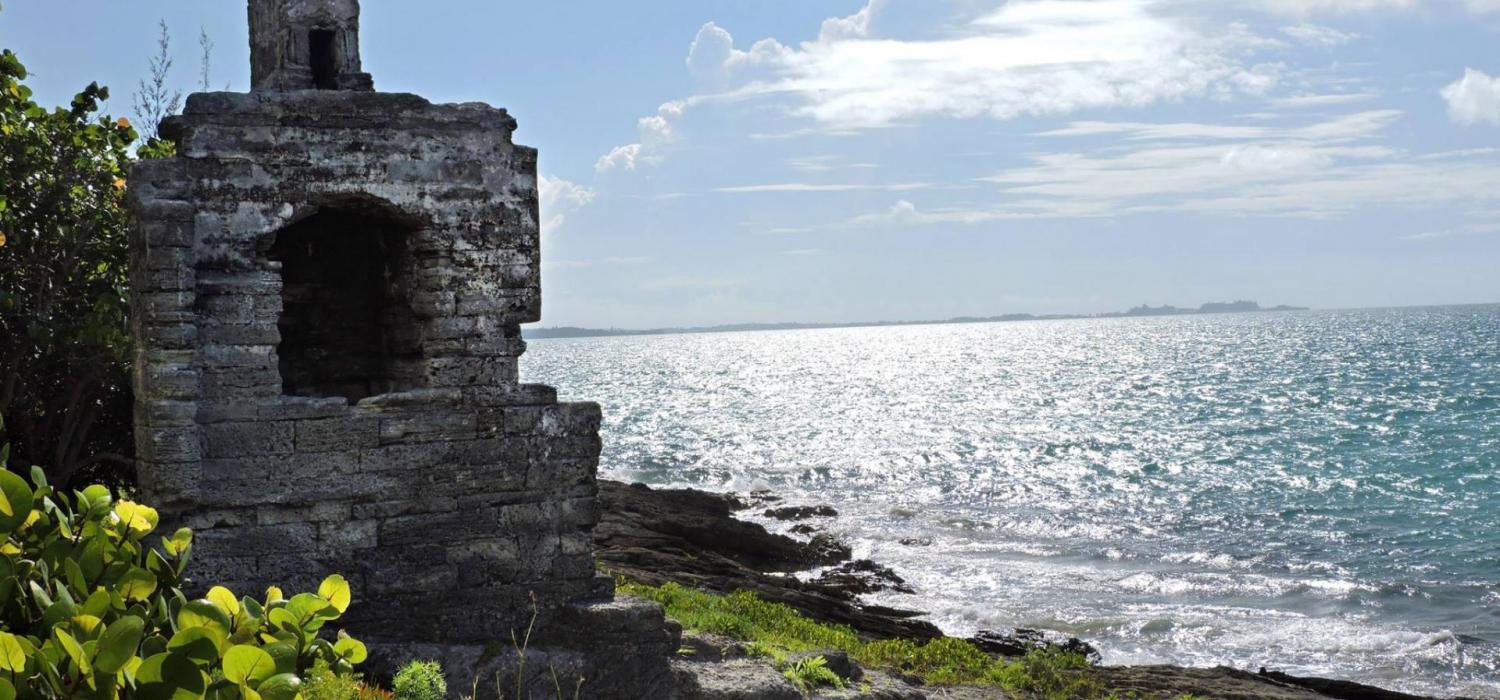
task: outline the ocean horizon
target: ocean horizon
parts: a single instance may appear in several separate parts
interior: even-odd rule
[[[1081,637],[1099,646],[1107,664],[1227,665],[1354,680],[1419,693],[1500,698],[1500,378],[1500,304],[1463,306],[561,339],[533,342],[522,362],[522,380],[556,385],[563,400],[596,400],[604,406],[602,476],[626,480],[723,491],[771,490],[793,504],[834,505],[840,516],[818,523],[908,580],[917,594],[879,594],[874,602],[926,611],[949,634],[1033,626]]]

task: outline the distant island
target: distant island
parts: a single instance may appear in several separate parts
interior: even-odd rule
[[[570,338],[768,331],[961,324],[1132,317],[1167,316],[1304,311],[1308,308],[1283,305],[1266,308],[1253,301],[1239,300],[1232,302],[1212,302],[1203,304],[1196,309],[1168,305],[1157,307],[1142,305],[1123,312],[1096,314],[1042,314],[1017,313],[984,317],[957,317],[941,320],[852,322],[848,323],[751,323],[696,327],[663,328],[639,330],[621,329],[598,329],[575,327],[523,328],[523,336],[528,339],[555,339]]]

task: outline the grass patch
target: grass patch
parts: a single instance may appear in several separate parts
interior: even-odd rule
[[[623,581],[618,588],[622,594],[650,599],[664,606],[667,615],[691,631],[723,635],[748,644],[752,655],[768,658],[783,668],[788,654],[829,649],[841,650],[867,668],[878,668],[917,676],[930,686],[973,685],[999,687],[1021,696],[1062,700],[1111,700],[1127,698],[1109,691],[1084,655],[1052,650],[1037,650],[1018,660],[995,659],[964,639],[942,638],[919,644],[908,640],[864,641],[848,626],[819,623],[782,604],[765,601],[748,592],[719,595],[670,583],[657,587]]]

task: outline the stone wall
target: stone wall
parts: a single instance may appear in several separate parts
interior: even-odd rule
[[[595,573],[590,532],[598,518],[595,477],[600,444],[598,406],[558,403],[551,388],[519,384],[520,324],[540,317],[536,151],[512,144],[513,120],[503,111],[480,105],[434,105],[411,95],[307,91],[294,93],[198,94],[163,129],[179,146],[179,157],[136,165],[130,194],[138,222],[132,241],[137,442],[143,495],[173,523],[195,528],[194,578],[254,594],[271,583],[306,590],[330,572],[344,573],[356,592],[348,623],[354,633],[380,643],[474,649],[509,640],[513,630],[525,628],[536,600],[540,626],[558,632],[612,597],[612,583]],[[634,653],[668,654],[674,647],[657,613]]]

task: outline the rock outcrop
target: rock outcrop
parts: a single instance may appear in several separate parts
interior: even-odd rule
[[[826,535],[817,535],[810,543],[768,532],[763,526],[737,519],[734,514],[747,505],[735,497],[690,490],[669,490],[605,481],[599,483],[601,519],[594,532],[601,569],[652,585],[672,582],[722,593],[745,589],[771,601],[787,604],[818,620],[845,624],[868,637],[930,639],[942,636],[939,628],[918,618],[922,613],[860,603],[857,590],[868,587],[837,578],[826,582],[800,580],[788,574],[848,562],[850,552]]]

